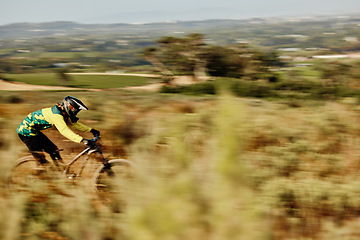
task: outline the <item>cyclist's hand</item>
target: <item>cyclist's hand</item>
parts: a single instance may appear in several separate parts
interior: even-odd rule
[[[100,131],[99,131],[95,129],[91,129],[90,132],[95,136],[100,136]]]
[[[85,139],[83,138],[81,142],[88,146],[92,146],[94,143],[94,141],[93,140]]]

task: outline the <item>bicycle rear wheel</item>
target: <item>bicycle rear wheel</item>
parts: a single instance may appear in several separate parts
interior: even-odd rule
[[[27,157],[20,158],[15,164],[7,180],[7,185],[10,190],[19,191],[25,191],[29,190],[30,186],[35,186],[36,182],[41,181],[48,176],[48,170],[44,167],[40,166],[37,160],[36,160],[31,156],[25,156]]]
[[[105,205],[109,207],[115,212],[123,212],[128,204],[129,200],[129,194],[132,188],[131,184],[134,174],[132,165],[133,165],[130,161],[122,159],[116,159],[114,160],[110,160],[108,166],[103,165],[96,170],[94,177],[94,186],[98,196],[101,202]]]

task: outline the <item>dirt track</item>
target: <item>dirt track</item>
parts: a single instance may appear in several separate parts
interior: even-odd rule
[[[77,88],[53,86],[33,85],[24,83],[16,82],[12,82],[1,80],[0,81],[0,90],[11,91],[29,91],[48,90],[73,90]]]
[[[55,90],[82,90],[97,91],[101,91],[101,89],[90,89],[76,88],[66,87],[52,86],[38,85],[34,85],[18,82],[11,82],[5,81],[0,79],[0,90],[7,91],[34,91]],[[156,83],[147,85],[139,86],[135,86],[122,88],[127,90],[142,91],[156,91],[160,89],[163,84],[159,83]]]
[[[32,91],[55,90],[82,90],[97,91],[101,91],[98,89],[85,89],[66,87],[54,86],[34,85],[18,82],[9,81],[5,81],[0,79],[0,90],[9,91]],[[140,91],[157,91],[165,84],[161,83],[155,83],[153,84],[138,86],[126,87],[122,89]],[[177,85],[185,85],[193,83],[191,77],[185,76],[179,76],[172,82]],[[86,75],[123,75],[136,76],[153,77],[157,75],[143,74],[119,74],[97,73],[89,73]]]

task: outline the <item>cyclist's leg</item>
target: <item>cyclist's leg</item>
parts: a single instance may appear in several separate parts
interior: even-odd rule
[[[58,149],[53,150],[49,151],[51,153],[49,153],[55,165],[58,169],[59,170],[63,170],[63,166],[61,164],[63,164],[64,163],[62,159],[58,150]],[[58,163],[60,162],[60,164]]]
[[[30,137],[19,134],[19,138],[23,141],[35,159],[41,164],[47,164],[48,162],[46,159],[45,154],[44,156],[41,140],[37,137],[39,136],[32,136]]]
[[[58,162],[63,162],[59,152],[58,148],[47,136],[42,133],[38,135],[42,144],[43,150],[50,155],[50,156],[56,165],[58,165]]]

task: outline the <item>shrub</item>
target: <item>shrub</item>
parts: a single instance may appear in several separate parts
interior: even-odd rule
[[[173,87],[171,86],[163,86],[161,90],[159,91],[162,93],[181,93],[186,94],[193,95],[212,94],[210,95],[216,94],[216,89],[214,83],[210,82],[207,82],[203,83],[199,83],[186,86]]]
[[[275,91],[274,92],[271,85],[267,83],[257,82],[236,81],[231,85],[231,90],[233,91],[236,96],[242,97],[246,97],[265,98],[276,97],[277,95]]]

